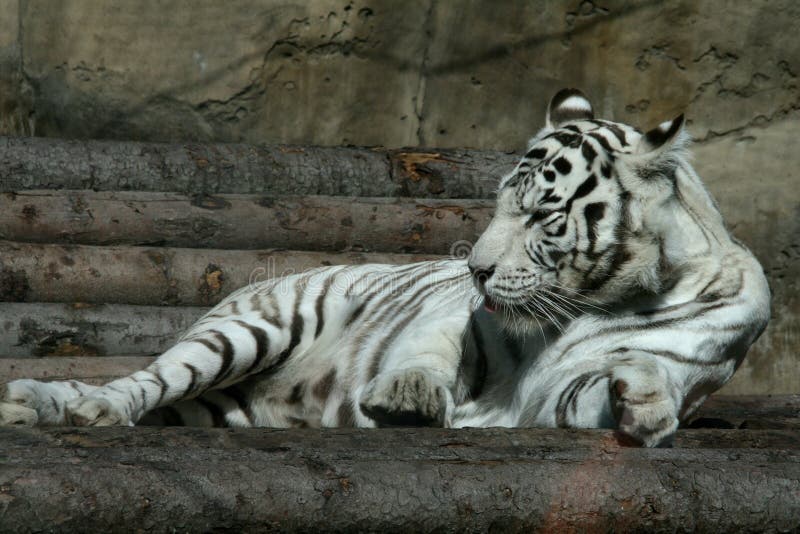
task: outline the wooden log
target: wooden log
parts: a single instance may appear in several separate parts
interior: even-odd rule
[[[476,430],[398,429],[368,430],[276,430],[150,429],[140,427],[92,429],[0,429],[0,514],[4,530],[17,532],[50,531],[106,532],[135,526],[148,531],[319,531],[618,531],[786,531],[800,525],[800,452],[796,433],[773,439],[768,449],[753,448],[751,439],[741,440],[740,434],[759,431],[679,431],[676,448],[656,450],[621,447],[612,432],[594,431],[481,429]]]
[[[492,196],[501,176],[510,171],[517,162],[519,156],[493,151],[450,149],[443,150],[334,147],[259,146],[236,144],[173,144],[0,137],[0,174],[3,178],[0,190],[64,188],[68,189],[172,191],[195,195],[226,193],[293,195],[396,196],[456,198],[486,198]]]
[[[22,358],[46,356],[65,356],[148,355],[161,353],[174,343],[178,336],[196,321],[209,308],[187,307],[136,306],[108,304],[0,303],[0,355],[15,358]]]
[[[326,265],[373,263],[410,263],[435,258],[439,256],[350,252],[334,253],[265,250],[253,251],[171,248],[74,246],[29,244],[12,242],[0,242],[0,300],[21,302],[114,303],[145,305],[174,305],[205,306],[214,305],[233,291],[249,284]]]
[[[235,249],[285,248],[297,250],[333,251],[351,250],[448,254],[455,243],[463,240],[475,242],[488,223],[494,210],[493,202],[485,200],[459,200],[322,197],[269,197],[262,195],[224,195],[193,197],[175,193],[64,191],[40,190],[0,195],[0,238],[20,242],[101,245],[152,245],[176,247]]]
[[[697,412],[687,426],[691,428],[729,428],[752,429],[780,429],[785,428],[800,429],[800,395],[762,395],[721,396],[711,396]]]
[[[100,358],[96,357],[81,356],[81,357],[0,358],[0,384],[13,380],[25,378],[48,381],[76,379],[86,383],[99,385],[120,377],[128,375],[147,366],[153,361],[155,357],[145,356],[109,356]]]

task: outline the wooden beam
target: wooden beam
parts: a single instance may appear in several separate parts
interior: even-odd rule
[[[535,429],[497,429],[269,430],[160,429],[124,428],[80,429],[0,429],[0,514],[4,530],[17,532],[50,531],[104,532],[133,524],[150,531],[274,530],[549,531],[788,531],[800,524],[797,490],[800,485],[800,451],[797,431],[679,431],[675,448],[655,450],[623,447],[612,432]]]
[[[194,197],[175,193],[129,192],[58,191],[39,190],[0,195],[0,239],[36,243],[63,243],[93,245],[153,245],[175,247],[233,249],[284,248],[298,250],[331,251],[354,250],[407,253],[449,254],[454,244],[464,240],[474,243],[487,225],[494,210],[493,202],[486,200],[458,200],[325,197],[321,196],[289,197],[269,197],[262,195],[222,195]]]
[[[253,283],[326,265],[373,263],[403,264],[437,258],[441,256],[350,252],[335,253],[264,250],[253,251],[206,249],[56,245],[45,245],[0,241],[0,300],[21,302],[114,303],[145,305],[172,305],[205,306],[214,305],[235,290]]]
[[[737,396],[715,395],[710,397],[697,412],[688,426],[695,428],[779,429],[788,428],[800,430],[800,395],[745,395]]]
[[[0,355],[17,358],[49,356],[69,356],[140,355],[159,354],[175,343],[176,338],[209,309],[200,307],[138,306],[108,304],[0,303]]]
[[[494,151],[451,149],[402,149],[295,146],[268,146],[186,143],[180,144],[0,137],[0,174],[2,191],[61,188],[70,189],[164,191],[177,191],[192,195],[228,193],[280,195],[329,195],[387,197],[487,198],[493,195],[500,178],[514,167],[520,156]]]
[[[17,379],[31,379],[47,381],[73,379],[92,384],[99,385],[142,369],[151,363],[155,358],[148,356],[120,356],[90,357],[77,357],[8,358],[0,356],[0,384]]]

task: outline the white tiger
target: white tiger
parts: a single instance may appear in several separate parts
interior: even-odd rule
[[[627,125],[594,119],[591,104],[578,90],[561,90],[549,104],[546,125],[530,143],[528,152],[499,186],[496,215],[466,261],[457,259],[402,266],[374,265],[328,267],[264,282],[238,291],[215,307],[148,368],[97,388],[74,381],[46,383],[20,379],[6,385],[0,405],[1,424],[87,425],[168,424],[231,426],[382,426],[389,425],[597,427],[616,428],[649,447],[668,443],[680,422],[729,379],[769,320],[769,290],[761,268],[749,251],[728,235],[714,202],[686,160],[682,115],[645,134]]]

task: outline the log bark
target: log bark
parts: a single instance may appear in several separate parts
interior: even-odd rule
[[[58,356],[148,355],[161,353],[173,344],[179,335],[195,322],[209,308],[191,307],[133,306],[108,304],[0,303],[0,355],[15,358]]]
[[[297,250],[333,251],[354,250],[408,253],[448,254],[458,241],[475,242],[494,212],[493,202],[485,200],[456,200],[320,197],[270,197],[262,195],[224,195],[193,197],[176,193],[61,191],[40,190],[0,195],[0,239],[38,243],[64,243],[94,245],[152,245],[177,247],[233,249],[287,248]]]
[[[783,429],[800,429],[800,394],[796,395],[775,395],[765,396],[755,395],[727,396],[711,396],[697,412],[688,426],[698,428]]]
[[[91,384],[99,385],[130,374],[147,366],[153,361],[155,357],[141,356],[109,356],[100,358],[83,356],[79,357],[6,358],[0,357],[0,384],[13,380],[26,378],[46,381],[75,379]]]
[[[382,148],[261,146],[234,144],[172,144],[0,137],[0,191],[61,188],[67,189],[172,191],[195,195],[226,193],[309,195],[442,197],[447,198],[487,198],[492,196],[500,177],[513,168],[519,156],[493,151],[449,149],[413,149],[391,150]]]
[[[403,264],[438,258],[440,256],[351,252],[335,253],[264,250],[254,251],[172,248],[43,245],[0,241],[0,300],[21,302],[110,303],[145,305],[169,305],[210,306],[217,303],[233,291],[249,284],[326,265],[373,263]]]
[[[235,430],[111,428],[103,429],[0,429],[0,517],[4,530],[17,532],[50,531],[107,532],[135,527],[154,532],[299,530],[352,531],[611,531],[781,531],[795,529],[800,522],[800,457],[797,435],[772,431],[767,447],[753,436],[770,434],[766,431],[680,431],[674,449],[650,450],[622,447],[612,433],[603,431],[386,429],[382,430]]]

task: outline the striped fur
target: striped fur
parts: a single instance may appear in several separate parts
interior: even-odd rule
[[[0,405],[0,424],[140,424],[297,427],[390,425],[616,427],[649,446],[667,443],[678,424],[729,379],[769,319],[769,292],[761,269],[753,256],[727,233],[715,204],[686,160],[682,116],[645,134],[627,125],[594,119],[591,106],[580,92],[569,89],[552,100],[545,129],[536,136],[516,168],[499,184],[497,215],[476,245],[468,262],[458,259],[401,266],[375,265],[329,267],[267,281],[241,289],[214,308],[148,368],[98,388],[74,382],[42,383],[24,379],[7,384]]]

